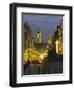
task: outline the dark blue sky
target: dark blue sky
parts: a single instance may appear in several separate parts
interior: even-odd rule
[[[42,32],[42,39],[45,43],[46,41],[47,43],[48,37],[53,35],[55,30],[56,30],[57,25],[60,24],[61,20],[62,20],[63,16],[57,15],[49,15],[51,14],[47,15],[43,15],[33,14],[22,14],[22,19],[23,25],[26,21],[30,27],[32,31],[32,34],[35,40],[36,40],[36,33],[38,30],[38,26],[40,29],[41,34]]]

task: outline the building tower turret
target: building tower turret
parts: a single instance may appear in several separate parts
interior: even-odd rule
[[[41,32],[38,30],[41,28],[38,28],[37,35],[37,43],[41,43],[42,41],[41,36]]]

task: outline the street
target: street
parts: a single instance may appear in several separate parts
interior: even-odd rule
[[[57,60],[59,61],[53,61],[45,62],[41,64],[33,63],[28,64],[30,65],[24,65],[24,75],[28,75],[41,74],[52,74],[59,73],[63,73],[63,61],[61,60]]]

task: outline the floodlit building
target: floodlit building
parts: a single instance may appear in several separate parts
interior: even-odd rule
[[[30,48],[34,47],[34,43],[31,30],[27,23],[25,23],[24,28],[24,47],[26,48]]]
[[[56,53],[61,54],[63,54],[63,29],[62,31],[61,26],[57,26],[58,36],[58,40],[57,38],[55,42],[56,46]]]
[[[54,33],[54,37],[53,35],[52,41],[55,47],[55,50],[57,54],[63,54],[63,21],[62,19],[59,25],[57,25],[57,28],[55,32]]]
[[[41,33],[42,32],[38,31],[36,37],[37,35],[37,43],[41,43],[42,42]],[[38,29],[39,31],[39,28]]]

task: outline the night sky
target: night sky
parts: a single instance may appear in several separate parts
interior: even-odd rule
[[[52,37],[54,33],[54,32],[56,29],[57,25],[59,25],[63,17],[64,16],[58,15],[52,15],[48,14],[50,15],[46,15],[32,14],[24,14],[23,12],[22,16],[22,20],[23,26],[26,21],[30,27],[32,31],[33,38],[36,40],[36,33],[38,30],[39,27],[41,29],[39,30],[42,34],[42,40],[45,42],[47,42],[49,36]]]

